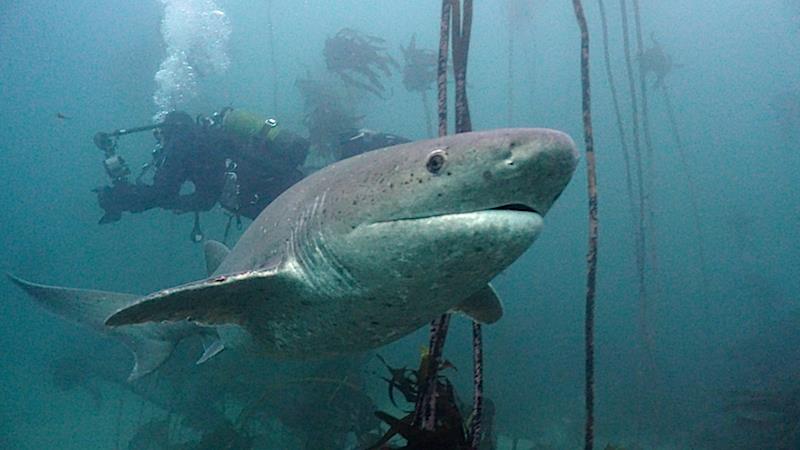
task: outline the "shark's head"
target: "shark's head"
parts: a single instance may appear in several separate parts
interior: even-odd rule
[[[325,239],[341,267],[353,272],[354,279],[369,280],[374,284],[411,293],[420,288],[452,292],[462,286],[469,290],[488,281],[522,254],[532,243],[541,229],[543,216],[551,207],[571,178],[578,159],[574,142],[564,133],[542,129],[508,129],[461,134],[440,139],[412,143],[372,152],[342,161],[331,172],[351,174],[345,177],[331,177],[322,213],[325,236],[337,235],[335,239]]]

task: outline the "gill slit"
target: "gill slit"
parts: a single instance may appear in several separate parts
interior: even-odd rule
[[[319,195],[303,210],[291,231],[289,244],[291,253],[298,265],[297,270],[300,277],[316,292],[320,295],[329,298],[340,297],[353,294],[359,290],[359,285],[350,272],[341,262],[328,245],[323,224],[323,213],[328,191],[326,190]]]

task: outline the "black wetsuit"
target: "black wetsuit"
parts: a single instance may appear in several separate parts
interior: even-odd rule
[[[273,140],[261,140],[246,142],[242,141],[236,142],[233,146],[239,150],[230,158],[236,166],[235,171],[238,183],[238,210],[232,211],[253,220],[272,200],[294,184],[302,179],[304,175],[300,168],[304,162],[308,152],[309,144],[305,138],[283,129]]]
[[[138,213],[155,207],[181,212],[209,210],[219,201],[232,213],[253,219],[278,195],[303,178],[300,168],[308,153],[309,143],[307,139],[283,129],[273,137],[244,138],[226,132],[222,127],[196,124],[187,113],[175,112],[167,115],[162,129],[161,150],[154,160],[155,171],[152,184],[132,183],[123,180],[97,190],[99,205],[106,211],[99,223],[107,223],[119,220],[123,211]],[[340,143],[343,155],[347,157],[373,149],[403,143],[409,140],[394,135],[363,130],[351,130],[344,133]],[[180,194],[182,186],[190,181],[195,189],[189,194]],[[236,198],[231,199],[231,187]]]
[[[216,201],[215,193],[219,191],[224,180],[220,174],[225,171],[225,156],[215,148],[219,143],[219,139],[212,136],[200,127],[186,113],[171,113],[167,118],[161,132],[161,150],[154,157],[153,165],[155,169],[152,185],[137,181],[134,185],[125,179],[115,181],[113,186],[106,186],[97,190],[99,205],[106,211],[99,223],[107,223],[119,220],[123,211],[136,213],[157,207],[180,211],[203,210],[210,209]],[[192,194],[180,195],[181,188],[187,180],[195,186]]]

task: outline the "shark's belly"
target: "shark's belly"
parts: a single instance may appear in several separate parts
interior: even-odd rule
[[[294,302],[291,308],[282,308],[279,314],[272,313],[256,327],[248,326],[251,343],[258,352],[274,357],[285,359],[311,359],[366,351],[380,347],[410,334],[459,303],[459,297],[436,295],[419,295],[414,298],[395,296],[375,296],[368,295],[334,299],[315,298]],[[231,332],[221,331],[225,340],[242,339],[241,331]]]

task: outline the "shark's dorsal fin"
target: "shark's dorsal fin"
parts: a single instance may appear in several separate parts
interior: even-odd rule
[[[209,276],[215,272],[222,262],[228,255],[231,251],[223,243],[213,240],[207,240],[204,245],[204,250],[207,273]]]
[[[486,286],[474,293],[455,308],[456,311],[464,313],[478,323],[489,324],[496,322],[503,316],[503,309],[502,304],[492,285],[488,284]]]
[[[282,296],[294,284],[295,280],[285,275],[285,271],[281,271],[278,264],[270,264],[261,269],[226,275],[221,275],[157,292],[145,297],[140,301],[111,315],[105,323],[110,326],[120,326],[155,321],[178,321],[185,320],[205,325],[237,324],[246,327],[251,316],[269,303],[271,299]]]

